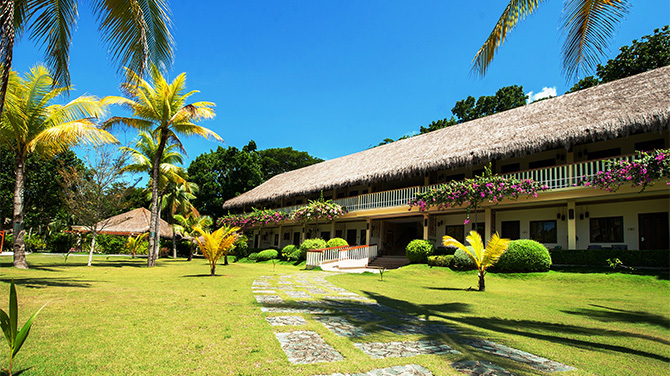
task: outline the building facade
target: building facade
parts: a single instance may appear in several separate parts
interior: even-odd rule
[[[252,207],[280,210],[288,212],[322,196],[346,207],[348,213],[331,222],[305,226],[287,222],[254,230],[251,240],[255,248],[282,247],[316,236],[326,238],[343,237],[351,244],[378,244],[381,254],[403,254],[408,241],[419,238],[430,240],[439,246],[443,235],[450,235],[462,241],[468,230],[477,229],[487,240],[494,231],[505,237],[535,239],[550,248],[577,249],[597,248],[654,249],[670,249],[670,188],[665,179],[645,188],[623,186],[614,193],[581,185],[582,181],[607,168],[608,162],[634,158],[636,152],[670,148],[670,66],[525,106],[278,175],[259,186],[225,203],[224,208],[239,212],[250,211]],[[447,182],[480,175],[489,163],[496,174],[524,179],[532,179],[550,188],[534,197],[483,204],[467,221],[464,207],[432,208],[422,212],[407,205],[415,194]]]

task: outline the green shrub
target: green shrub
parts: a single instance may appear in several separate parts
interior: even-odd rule
[[[406,248],[406,255],[408,259],[411,263],[426,263],[429,256],[433,255],[435,249],[434,245],[430,242],[426,240],[420,239],[415,239],[408,244]]]
[[[549,253],[546,247],[537,241],[525,239],[511,241],[506,251],[495,265],[496,270],[511,272],[545,272],[550,269],[552,261]]]
[[[283,248],[281,254],[283,259],[289,260],[293,260],[293,257],[292,259],[294,252],[296,255],[296,257],[299,256],[299,250],[297,246],[290,244],[292,245],[288,245]]]
[[[105,254],[118,254],[125,253],[125,246],[127,238],[124,236],[118,236],[106,234],[98,234],[96,237],[96,251]],[[87,241],[90,248],[90,237]]]
[[[248,259],[251,260],[256,261],[258,258],[259,253],[253,252],[255,253],[252,253],[248,255]]]
[[[327,247],[326,241],[320,238],[316,238],[312,239],[306,239],[300,246],[297,260],[305,260],[308,250],[322,249]]]
[[[235,255],[237,260],[238,259],[243,258],[248,256],[251,252],[250,248],[248,244],[248,237],[244,235],[241,235],[237,240],[233,249],[231,252],[231,254]]]
[[[39,251],[46,249],[46,243],[40,235],[36,234],[31,234],[33,235],[29,236],[26,235],[25,240],[25,245],[26,251],[30,252],[34,252]]]
[[[441,247],[436,247],[434,254],[435,255],[454,255],[456,248],[439,246]]]
[[[278,256],[278,251],[273,249],[269,249],[262,251],[257,254],[256,261],[268,261],[266,260],[276,259]]]
[[[591,250],[549,250],[553,264],[566,265],[607,266],[607,259],[617,258],[621,260],[623,265],[637,267],[670,267],[670,259],[668,256],[669,250],[625,250],[603,249],[595,249]]]
[[[348,246],[349,245],[347,241],[341,238],[337,238],[337,237],[329,240],[326,245],[327,248],[334,247],[344,246]]]
[[[67,253],[70,249],[76,245],[76,237],[74,234],[64,233],[55,233],[50,236],[46,243],[47,247],[51,252],[60,253]]]
[[[467,270],[476,269],[476,263],[470,257],[466,252],[460,249],[456,249],[454,253],[454,267],[460,269]],[[472,250],[471,246],[467,246],[468,250]]]
[[[428,259],[428,265],[432,266],[449,267],[453,266],[454,262],[454,255],[436,255],[434,256],[429,256]]]

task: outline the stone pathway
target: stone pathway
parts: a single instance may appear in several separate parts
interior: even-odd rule
[[[331,362],[343,360],[342,355],[325,342],[317,333],[310,331],[295,331],[291,332],[278,332],[274,334],[280,343],[282,348],[287,355],[290,362],[296,364],[327,362]]]
[[[452,368],[453,368],[460,372],[470,376],[516,376],[515,374],[505,370],[502,368],[488,361],[483,360],[481,361],[464,361],[456,362],[451,364]]]
[[[465,339],[461,341],[479,350],[523,363],[527,364],[532,367],[541,371],[548,372],[553,372],[568,371],[576,369],[576,368],[538,356],[519,350],[515,349],[490,341],[478,339]]]
[[[373,358],[404,357],[408,357],[426,354],[460,354],[460,352],[452,349],[452,348],[438,341],[413,341],[413,342],[363,343],[354,343],[355,346]]]
[[[307,325],[310,319],[322,324],[331,332],[340,337],[356,338],[368,335],[376,330],[385,330],[397,336],[421,335],[428,336],[428,340],[380,342],[350,343],[356,348],[374,359],[423,355],[448,355],[461,353],[438,340],[443,335],[460,335],[459,331],[444,324],[430,323],[424,318],[407,314],[395,308],[380,304],[375,301],[336,286],[324,278],[332,273],[322,272],[308,272],[296,274],[260,277],[253,282],[252,287],[255,298],[261,305],[261,311],[270,314],[265,318],[271,326],[296,326]],[[334,362],[344,360],[343,356],[314,331],[299,330],[274,333],[291,364],[303,364],[323,362]],[[486,340],[474,338],[464,338],[461,342],[476,349],[522,363],[544,372],[574,371],[573,367]],[[453,368],[462,373],[473,376],[514,376],[514,374],[490,362],[482,360],[465,360],[450,364]],[[371,370],[366,373],[346,374],[338,373],[328,376],[389,376],[393,375],[410,376],[433,376],[429,370],[419,365],[411,364]],[[275,315],[284,313],[309,315],[305,317],[294,315]],[[365,325],[365,330],[359,325]]]
[[[376,369],[366,373],[361,373],[349,374],[337,373],[329,375],[319,375],[322,376],[433,376],[433,374],[426,368],[419,365],[413,364],[401,366],[396,366],[380,369]]]

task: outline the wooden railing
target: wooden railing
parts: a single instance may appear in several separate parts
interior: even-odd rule
[[[306,264],[307,268],[312,268],[327,263],[348,260],[361,260],[365,259],[369,262],[377,257],[377,244],[372,245],[346,246],[334,247],[316,250],[311,250],[307,252],[307,257]]]
[[[547,185],[551,190],[571,188],[581,184],[584,179],[594,176],[600,171],[604,171],[609,163],[624,160],[632,160],[634,156],[630,155],[614,158],[595,160],[571,164],[548,167],[505,174],[500,175],[504,177],[513,177],[519,179],[531,179],[543,185]],[[353,197],[332,200],[336,203],[346,208],[348,212],[402,206],[406,206],[418,194],[440,186],[440,184],[426,186],[418,186],[365,194]],[[301,206],[300,205],[277,209],[289,213]]]

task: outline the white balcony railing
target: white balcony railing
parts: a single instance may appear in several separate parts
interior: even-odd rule
[[[372,245],[350,246],[335,247],[316,250],[311,250],[307,252],[306,265],[309,269],[330,262],[334,262],[350,260],[367,260],[368,263],[377,257],[377,244]]]
[[[504,177],[513,177],[519,179],[531,179],[543,185],[547,185],[551,190],[570,188],[578,185],[586,178],[592,177],[600,171],[605,171],[609,162],[617,162],[624,159],[630,161],[635,157],[631,155],[616,158],[596,160],[565,165],[555,166],[500,175]],[[345,207],[350,212],[361,210],[376,209],[403,206],[407,206],[417,193],[425,192],[442,184],[412,187],[366,194],[347,198],[332,200],[336,203]],[[289,213],[301,206],[285,207],[277,210]]]

